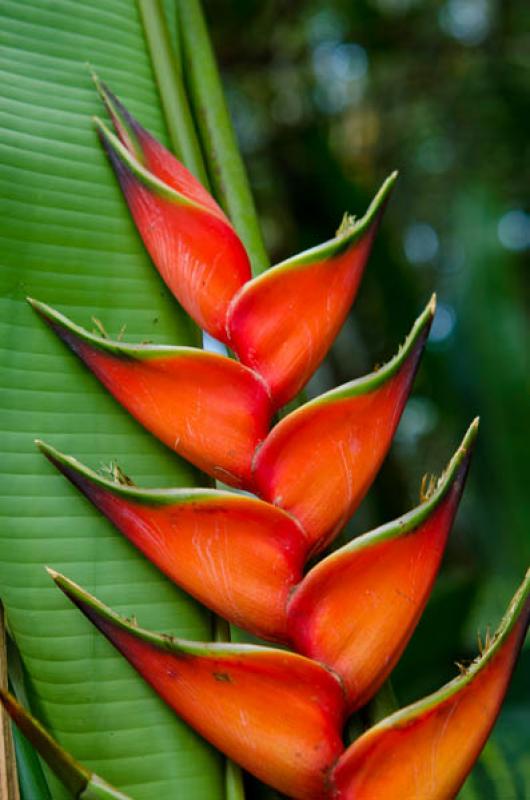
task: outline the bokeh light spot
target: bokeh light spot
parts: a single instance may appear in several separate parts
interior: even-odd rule
[[[414,223],[407,228],[404,238],[404,248],[407,259],[414,264],[426,263],[432,261],[438,253],[439,249],[439,239],[437,233],[431,225],[424,223]]]
[[[484,40],[490,31],[492,19],[492,10],[488,0],[448,0],[440,11],[440,24],[443,30],[451,36],[464,44],[473,45],[478,44]]]
[[[312,64],[316,85],[314,97],[317,105],[321,110],[327,113],[336,113],[346,108],[349,104],[358,102],[361,98],[368,69],[368,60],[367,53],[361,45],[354,43],[342,43],[338,41],[324,41],[315,47],[312,57]]]
[[[395,435],[395,442],[402,445],[414,445],[418,439],[428,434],[433,431],[437,424],[439,415],[436,406],[430,399],[423,397],[416,396],[409,399],[404,411]]]
[[[502,245],[508,250],[520,252],[530,247],[530,215],[519,209],[513,209],[504,214],[499,221],[497,230],[499,239]]]
[[[456,322],[456,314],[454,308],[447,304],[438,302],[436,313],[432,325],[429,337],[429,342],[437,344],[444,343],[451,335],[454,329]]]

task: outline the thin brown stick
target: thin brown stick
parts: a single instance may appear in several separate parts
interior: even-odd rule
[[[0,705],[0,798],[7,800],[20,800],[14,746],[10,718]],[[3,690],[8,688],[7,655],[3,605],[0,602],[0,685]]]

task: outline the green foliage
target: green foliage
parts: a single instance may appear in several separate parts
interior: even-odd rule
[[[518,257],[500,245],[496,228],[503,213],[522,202],[523,99],[528,89],[519,70],[525,59],[518,31],[524,29],[523,3],[499,4],[486,41],[468,44],[452,39],[441,23],[439,2],[315,2],[289,5],[289,13],[278,15],[279,3],[207,3],[240,137],[249,158],[271,252],[277,260],[331,235],[344,210],[359,211],[379,176],[398,166],[404,177],[367,275],[355,319],[350,321],[313,386],[319,392],[367,370],[406,325],[423,294],[434,286],[456,325],[432,347],[391,458],[347,535],[361,532],[402,512],[438,452],[451,449],[458,421],[481,411],[484,432],[445,575],[395,677],[400,704],[435,688],[451,673],[451,661],[473,647],[478,624],[493,620],[528,558],[528,494],[525,486],[523,308]],[[141,798],[184,795],[214,800],[224,796],[221,760],[162,705],[131,670],[56,591],[41,568],[44,562],[64,571],[118,611],[137,614],[144,626],[204,640],[210,636],[210,617],[151,568],[37,453],[31,442],[37,435],[94,466],[114,458],[141,485],[192,485],[197,476],[130,420],[32,313],[23,300],[27,293],[56,305],[86,326],[93,314],[114,334],[126,323],[128,338],[188,344],[197,336],[152,269],[88,120],[101,110],[84,62],[92,64],[158,139],[168,142],[140,22],[132,0],[96,0],[92,3],[3,0],[1,33],[0,151],[2,272],[2,423],[7,452],[1,464],[3,525],[0,534],[0,591],[28,671],[32,706],[63,745],[90,767]],[[479,764],[462,793],[462,800],[523,800],[530,792],[530,765],[521,745],[528,726],[529,688],[525,684],[509,703]],[[315,72],[317,47],[332,42],[360,45],[370,55],[364,86],[351,86],[346,105],[333,106]],[[438,233],[439,252],[415,266],[406,263],[403,246],[411,223],[426,223]],[[63,796],[54,782],[53,798]]]
[[[210,616],[135,553],[117,532],[51,468],[36,450],[32,440],[39,435],[95,465],[115,459],[126,472],[144,485],[194,485],[196,474],[132,421],[34,315],[24,298],[29,293],[52,302],[88,326],[93,314],[114,334],[124,325],[129,339],[188,344],[196,342],[196,331],[171,298],[148,260],[89,120],[101,108],[86,63],[103,72],[130,107],[164,141],[168,141],[136,6],[128,0],[104,0],[81,4],[71,0],[2,4],[1,178],[2,188],[1,238],[2,242],[2,425],[5,452],[2,461],[2,528],[0,534],[0,584],[12,631],[28,671],[31,705],[62,745],[90,768],[133,793],[136,799],[185,795],[215,799],[224,796],[221,759],[165,707],[134,672],[58,593],[42,568],[45,563],[63,569],[125,613],[135,612],[144,625],[198,639],[210,638]],[[53,798],[62,797],[61,790],[53,783]]]

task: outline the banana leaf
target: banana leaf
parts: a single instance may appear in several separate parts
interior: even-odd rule
[[[168,139],[136,4],[131,0],[54,0],[3,0],[0,27],[2,89],[0,93],[1,384],[2,472],[0,550],[0,594],[28,675],[31,708],[63,746],[87,766],[139,800],[156,797],[198,797],[211,800],[224,797],[222,763],[220,757],[173,715],[122,659],[62,597],[44,572],[45,563],[65,571],[123,613],[136,613],[141,624],[194,639],[210,638],[211,621],[207,613],[148,564],[38,453],[32,442],[38,435],[95,466],[112,460],[142,485],[195,485],[198,474],[138,427],[32,312],[24,297],[31,295],[52,303],[90,327],[92,314],[114,335],[126,324],[126,340],[179,344],[196,344],[198,333],[165,288],[146,255],[92,127],[91,116],[102,111],[86,63],[108,80],[128,105],[164,143]],[[62,789],[50,778],[53,800],[64,797]]]

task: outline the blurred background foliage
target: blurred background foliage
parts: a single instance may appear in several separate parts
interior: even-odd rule
[[[496,624],[530,560],[530,492],[528,488],[528,279],[530,244],[528,121],[530,117],[530,6],[526,0],[283,0],[208,0],[206,8],[236,127],[252,178],[267,244],[274,262],[332,236],[345,210],[360,216],[383,178],[396,168],[402,175],[382,225],[356,304],[328,360],[309,386],[312,395],[364,373],[392,354],[432,290],[438,293],[439,308],[424,360],[390,456],[369,496],[343,536],[350,537],[395,517],[416,503],[422,475],[441,471],[473,416],[481,414],[480,440],[444,567],[428,609],[393,678],[400,705],[429,692],[454,675],[454,662],[476,655],[478,632]],[[530,798],[530,650],[527,646],[495,735],[461,796],[467,798]],[[524,761],[526,767],[515,774],[509,766]]]

